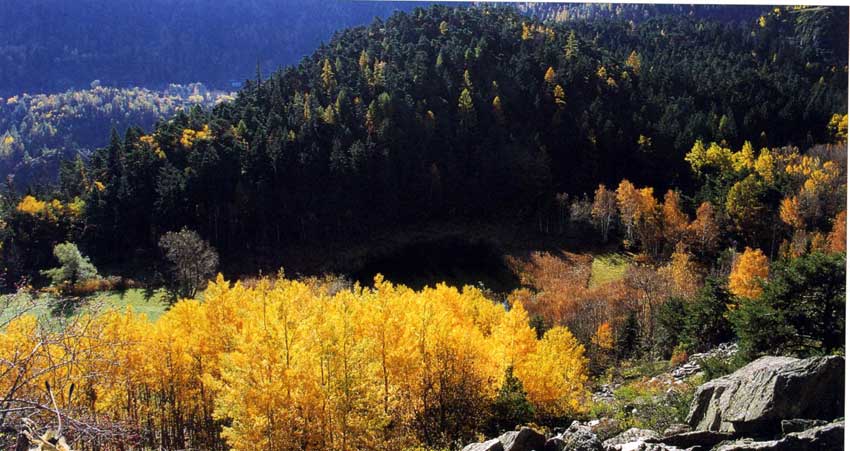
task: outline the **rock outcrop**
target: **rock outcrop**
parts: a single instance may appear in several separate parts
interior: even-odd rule
[[[504,451],[504,448],[500,440],[497,438],[480,443],[476,443],[470,444],[464,447],[462,451]]]
[[[602,444],[599,440],[598,436],[593,431],[592,427],[588,425],[584,425],[575,420],[568,429],[560,436],[564,446],[557,451],[567,449],[573,451],[602,451]]]
[[[523,427],[518,431],[514,431],[508,432],[499,437],[505,451],[541,451],[546,442],[545,436],[532,429],[527,427]]]
[[[832,419],[843,413],[843,398],[835,393],[843,393],[844,381],[844,358],[836,356],[805,359],[785,357],[763,357],[728,375],[711,381],[699,387],[692,402],[687,421],[695,430],[728,432],[743,435],[764,436],[780,432],[782,420],[795,418]]]
[[[723,444],[714,450],[719,451],[829,451],[833,450],[838,451],[843,450],[844,428],[844,420],[839,420],[826,425],[820,426],[801,432],[789,434],[778,440],[757,441],[750,439],[745,439]]]
[[[523,427],[518,431],[512,431],[504,433],[498,438],[479,443],[470,444],[463,448],[463,451],[542,451],[546,443],[545,436],[532,429],[527,427]]]
[[[584,422],[574,421],[566,430],[556,429],[556,434],[547,436],[529,428],[508,432],[495,439],[466,446],[463,451],[747,451],[823,451],[843,449],[844,420],[836,418],[843,414],[844,358],[835,356],[804,359],[785,357],[763,357],[729,375],[707,382],[697,389],[687,420],[689,424],[673,424],[661,434],[652,430],[633,428],[615,435],[621,429],[617,421],[605,418]]]
[[[661,438],[660,434],[651,430],[635,428],[631,428],[616,436],[607,440],[603,444],[604,451],[631,451],[641,449],[641,446],[648,440],[656,440]]]

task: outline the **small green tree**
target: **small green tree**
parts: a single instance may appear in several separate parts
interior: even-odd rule
[[[624,323],[621,327],[618,334],[616,348],[618,358],[623,359],[633,357],[639,352],[638,348],[640,337],[640,327],[636,312],[632,310],[629,313]]]
[[[843,351],[845,327],[845,253],[829,254],[815,253],[775,263],[771,269],[771,276],[760,298],[743,302],[741,306],[729,315],[741,340],[742,352],[751,357],[766,353],[790,354],[803,356]]]
[[[533,407],[528,400],[522,382],[514,375],[512,365],[505,370],[505,379],[492,405],[489,432],[495,435],[507,430],[513,430],[515,426],[527,423],[533,420],[534,416],[534,411]]]
[[[685,323],[685,334],[682,340],[691,351],[704,351],[716,345],[734,339],[734,334],[731,325],[726,315],[734,301],[723,281],[713,277],[709,277],[695,299],[686,305],[687,316]]]
[[[75,243],[65,242],[56,245],[53,250],[53,254],[60,263],[59,267],[49,269],[41,271],[41,274],[49,278],[52,284],[56,285],[67,282],[71,284],[97,277],[97,270],[87,257],[82,256]]]
[[[184,227],[180,232],[169,232],[163,235],[158,242],[160,248],[171,265],[171,279],[172,291],[177,295],[184,298],[193,298],[202,285],[215,275],[218,264],[218,255],[215,249],[195,232]]]
[[[670,358],[675,347],[682,342],[684,333],[687,314],[685,308],[685,303],[682,299],[673,297],[668,299],[660,306],[656,320],[656,325],[655,348],[665,360]]]

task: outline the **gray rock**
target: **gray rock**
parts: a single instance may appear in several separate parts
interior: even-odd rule
[[[716,448],[715,451],[827,451],[843,449],[844,427],[844,421],[840,420],[826,425],[820,426],[798,433],[791,433],[779,440],[757,441],[750,439],[740,440],[724,444]]]
[[[631,451],[640,449],[646,440],[651,439],[659,439],[662,437],[657,432],[649,430],[636,428],[631,428],[612,438],[604,441],[603,445],[604,451]]]
[[[689,425],[685,424],[672,424],[663,431],[662,435],[665,437],[684,433],[693,431]]]
[[[476,443],[470,444],[464,447],[462,451],[504,451],[504,448],[500,439],[496,438],[482,443]]]
[[[796,432],[802,432],[815,427],[825,425],[828,423],[822,420],[802,419],[781,420],[781,427],[783,435]]]
[[[538,451],[542,450],[546,442],[546,438],[541,434],[528,427],[523,427],[518,431],[514,431],[508,432],[499,437],[499,439],[505,451]]]
[[[592,433],[596,434],[600,441],[603,441],[616,436],[620,431],[619,423],[615,420],[610,418],[602,418],[593,422],[588,423]]]
[[[701,449],[708,449],[722,442],[735,437],[730,433],[711,431],[692,431],[663,437],[660,439],[648,439],[647,442],[652,443],[659,443],[680,448],[686,448],[697,447]]]
[[[593,431],[592,426],[587,425],[583,425],[578,422],[573,422],[571,425],[561,436],[564,444],[563,450],[574,451],[602,451],[602,444],[598,437]]]
[[[798,359],[787,357],[763,357],[728,375],[708,382],[697,389],[687,420],[694,429],[760,435],[767,435],[780,431],[781,419],[800,418],[831,419],[840,415],[843,410],[843,397],[834,393],[843,393],[844,381],[844,357],[828,356],[806,359]]]

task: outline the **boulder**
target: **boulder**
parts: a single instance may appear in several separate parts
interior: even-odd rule
[[[690,425],[677,423],[678,424],[673,424],[668,427],[663,431],[662,435],[665,437],[684,433],[693,431]]]
[[[541,451],[546,443],[546,439],[543,435],[532,429],[527,427],[523,427],[518,431],[507,432],[498,438],[503,447],[504,451]]]
[[[464,447],[462,451],[504,451],[504,448],[500,440],[501,439],[496,438],[482,443],[476,443],[470,444]]]
[[[802,419],[781,420],[781,427],[783,435],[796,432],[801,432],[820,426],[825,425],[828,423],[822,420]]]
[[[561,436],[564,446],[560,449],[572,451],[602,451],[602,444],[590,425],[583,425],[577,421],[572,424]]]
[[[795,418],[832,419],[843,413],[843,397],[834,394],[844,392],[844,357],[828,356],[803,359],[784,357],[763,357],[726,376],[708,382],[698,388],[691,406],[687,421],[695,430],[721,431],[755,436],[776,434],[781,428],[781,420]]]
[[[619,423],[615,420],[610,418],[603,418],[586,423],[588,424],[592,433],[596,435],[601,442],[617,435],[620,431]]]
[[[714,431],[692,431],[666,436],[659,439],[647,439],[646,443],[659,443],[679,448],[687,448],[696,447],[700,449],[709,449],[722,442],[734,438],[733,434]]]
[[[635,428],[631,428],[612,438],[604,441],[603,445],[604,451],[633,451],[641,449],[647,440],[652,439],[659,439],[662,437],[657,432],[650,430]]]
[[[791,433],[779,440],[757,441],[750,439],[740,440],[724,444],[716,448],[715,451],[826,451],[843,449],[844,427],[844,422],[841,420],[800,432]]]

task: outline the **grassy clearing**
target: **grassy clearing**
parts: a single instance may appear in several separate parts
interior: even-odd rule
[[[624,275],[628,265],[628,257],[623,254],[618,254],[612,253],[594,256],[591,269],[591,276],[589,284],[590,288],[621,279]]]
[[[150,321],[154,321],[160,317],[165,311],[168,305],[167,300],[167,294],[165,290],[160,289],[150,293],[143,289],[132,289],[122,292],[104,292],[93,295],[90,299],[108,309],[115,309],[123,311],[128,307],[132,308],[134,312],[146,315]]]
[[[24,310],[29,314],[46,319],[65,317],[92,312],[94,309],[107,310],[113,309],[123,311],[130,307],[134,312],[146,315],[150,321],[154,321],[162,315],[168,307],[167,298],[167,293],[161,289],[151,292],[141,289],[131,289],[121,292],[100,292],[93,295],[77,299],[73,299],[62,302],[54,295],[46,293],[37,293],[33,299],[27,295],[21,295],[4,297],[0,303],[0,324],[4,324],[8,319]]]

